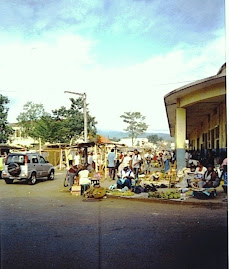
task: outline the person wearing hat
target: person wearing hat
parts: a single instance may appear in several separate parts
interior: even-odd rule
[[[117,188],[120,189],[121,189],[125,187],[126,185],[131,191],[132,185],[132,179],[134,179],[134,174],[131,169],[127,166],[126,166],[118,173]]]

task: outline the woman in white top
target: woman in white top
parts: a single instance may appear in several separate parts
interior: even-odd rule
[[[207,170],[207,169],[208,168],[204,167],[203,162],[202,163],[201,161],[197,163],[197,165],[195,173],[195,178],[198,179],[202,179],[204,175]]]
[[[218,187],[220,184],[220,180],[217,175],[217,174],[214,170],[214,169],[213,165],[209,164],[207,167],[207,171],[205,172],[203,177],[201,181],[198,183],[198,187],[201,188],[207,188]]]

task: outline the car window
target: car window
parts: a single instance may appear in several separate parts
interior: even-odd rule
[[[38,163],[38,159],[36,155],[31,157],[32,161],[32,163]]]
[[[42,163],[46,163],[45,159],[41,156],[40,155],[39,162]]]
[[[23,165],[25,164],[25,156],[23,155],[9,155],[7,159],[6,164],[13,163],[17,163]]]

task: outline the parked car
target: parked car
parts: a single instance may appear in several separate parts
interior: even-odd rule
[[[21,153],[10,153],[7,157],[3,166],[2,177],[5,180],[6,184],[12,184],[14,180],[22,180],[26,179],[28,183],[32,185],[36,184],[37,178],[41,178],[48,177],[46,178],[53,181],[55,170],[52,164],[45,160],[44,157],[37,153],[19,152]]]

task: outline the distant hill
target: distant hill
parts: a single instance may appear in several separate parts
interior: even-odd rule
[[[106,137],[110,139],[115,138],[119,139],[128,137],[128,133],[126,132],[110,130],[106,130],[98,129],[97,132],[98,134]],[[162,138],[163,140],[167,140],[171,141],[174,139],[169,135],[171,134],[163,133],[147,133],[147,132],[142,135],[138,137],[145,138],[151,135],[155,135],[155,134]]]

